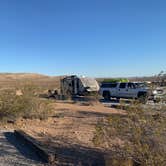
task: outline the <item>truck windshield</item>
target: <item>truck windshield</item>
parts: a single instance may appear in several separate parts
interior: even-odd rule
[[[144,83],[135,83],[136,87],[142,88],[147,86],[146,85],[145,83]]]

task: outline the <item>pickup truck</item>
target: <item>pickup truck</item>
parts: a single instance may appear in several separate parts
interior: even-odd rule
[[[142,83],[130,82],[119,82],[117,83],[102,83],[100,89],[100,93],[104,98],[106,100],[110,100],[110,98],[114,98],[121,99],[119,98],[132,99],[138,99],[142,102],[146,102],[146,100],[148,97],[149,91],[147,87]]]

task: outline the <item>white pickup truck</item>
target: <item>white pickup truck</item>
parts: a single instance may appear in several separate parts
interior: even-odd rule
[[[142,83],[128,82],[124,83],[124,82],[122,83],[102,83],[100,89],[100,94],[103,96],[105,100],[110,100],[110,98],[114,98],[121,99],[119,98],[134,99],[139,99],[144,102],[145,102],[148,97],[149,91],[147,87]]]

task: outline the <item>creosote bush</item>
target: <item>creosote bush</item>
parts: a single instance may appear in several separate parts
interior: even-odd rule
[[[122,158],[132,158],[138,165],[149,166],[157,166],[155,165],[166,166],[166,143],[165,145],[166,139],[166,108],[164,107],[160,110],[154,111],[156,110],[144,110],[141,106],[137,105],[133,105],[132,107],[128,107],[126,115],[113,115],[104,120],[97,125],[95,135],[93,141],[96,146],[104,146],[108,149],[114,151],[114,155]],[[121,145],[113,143],[113,140],[117,139],[118,137],[121,141]]]
[[[52,109],[50,105],[50,102],[52,101],[45,101],[31,95],[31,94],[32,91],[29,91],[29,94],[27,89],[26,94],[25,91],[23,91],[23,95],[17,96],[14,90],[5,90],[4,91],[0,93],[0,119],[3,120],[13,119],[14,120],[17,118],[21,117],[26,118],[38,118],[42,119],[46,118],[50,115],[52,114]]]

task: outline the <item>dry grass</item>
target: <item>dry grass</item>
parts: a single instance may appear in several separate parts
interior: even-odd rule
[[[166,151],[166,144],[165,146],[166,138],[166,108],[162,108],[162,110],[156,111],[147,110],[143,110],[139,105],[135,105],[135,106],[128,108],[128,114],[119,116],[120,115],[112,115],[104,121],[100,122],[96,127],[95,137],[94,137],[93,141],[96,146],[104,147],[114,152],[112,156],[116,158],[131,158],[135,161],[140,165],[150,166],[154,166],[158,165],[162,166],[166,165],[166,159],[165,161]],[[117,139],[116,143],[113,142]]]
[[[15,74],[7,73],[3,73],[1,74],[0,75],[0,117],[1,121],[6,121],[16,119],[20,117],[29,118],[41,118],[39,119],[46,118],[52,112],[52,108],[50,108],[50,102],[52,101],[46,101],[38,98],[39,94],[41,94],[45,92],[49,89],[59,88],[59,83],[60,77],[52,77],[36,74],[31,74],[21,73]]]
[[[14,120],[20,117],[29,118],[38,118],[43,119],[48,117],[52,113],[52,109],[50,105],[50,101],[39,99],[39,98],[34,95],[36,95],[35,93],[38,89],[37,90],[35,86],[31,86],[30,85],[26,86],[23,86],[21,90],[23,94],[19,96],[17,95],[15,90],[5,90],[1,91],[0,96],[0,119],[4,121],[9,120]]]

